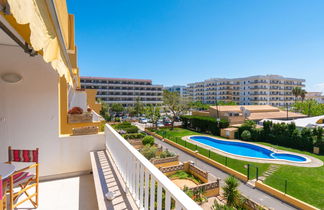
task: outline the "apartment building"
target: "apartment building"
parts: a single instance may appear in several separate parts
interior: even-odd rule
[[[311,100],[309,99],[317,101],[319,103],[324,104],[324,94],[323,96],[322,92],[307,92],[306,95],[305,99],[307,100]]]
[[[291,105],[294,101],[294,96],[291,91],[295,87],[305,87],[304,83],[305,79],[289,78],[278,75],[256,75],[258,76],[253,76],[241,78],[236,78],[232,79],[222,78],[209,79],[201,82],[192,83],[188,84],[188,92],[194,101],[200,101],[209,104],[214,104],[218,101],[233,101],[240,105],[265,105],[280,106]]]
[[[135,103],[137,98],[146,105],[157,105],[162,104],[162,99],[163,85],[153,85],[151,80],[139,79],[114,78],[96,77],[81,77],[81,88],[88,89],[97,89],[97,95],[96,97],[109,104],[117,103],[121,104],[126,107],[129,106],[133,106]]]
[[[188,97],[189,95],[187,86],[176,85],[172,85],[174,86],[164,87],[164,90],[167,90],[171,92],[178,92],[181,97]]]

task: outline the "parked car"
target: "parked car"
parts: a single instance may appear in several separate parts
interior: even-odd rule
[[[166,121],[165,123],[164,121],[164,126],[171,126],[171,122],[170,121]]]
[[[140,118],[139,121],[140,123],[144,123],[144,124],[148,123],[148,120],[145,118]]]
[[[164,124],[159,122],[158,124],[157,122],[157,126],[160,127],[164,127]]]

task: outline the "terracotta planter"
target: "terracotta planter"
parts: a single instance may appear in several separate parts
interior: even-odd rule
[[[79,123],[92,122],[93,116],[93,114],[89,112],[85,112],[87,113],[77,114],[68,114],[68,123]]]

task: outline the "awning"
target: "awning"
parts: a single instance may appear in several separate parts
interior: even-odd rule
[[[49,13],[49,9],[47,5],[45,0],[7,0],[10,7],[10,11],[18,24],[29,24],[30,32],[30,44],[34,50],[39,52],[43,57],[45,62],[51,63],[52,67],[57,71],[60,76],[64,76],[66,80],[71,86],[75,85],[69,68],[67,64],[66,58],[64,58],[64,54],[62,50],[66,50],[61,48],[57,35],[59,33],[55,27]]]

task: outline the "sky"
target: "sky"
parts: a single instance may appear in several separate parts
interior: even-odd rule
[[[154,84],[173,85],[183,85],[211,78],[233,78],[257,75],[276,74],[291,77],[306,79],[306,91],[324,91],[324,0],[192,0],[111,0],[83,1],[67,0],[69,12],[75,15],[76,44],[78,48],[78,62],[80,70],[82,76],[91,76],[146,79],[152,79]]]

